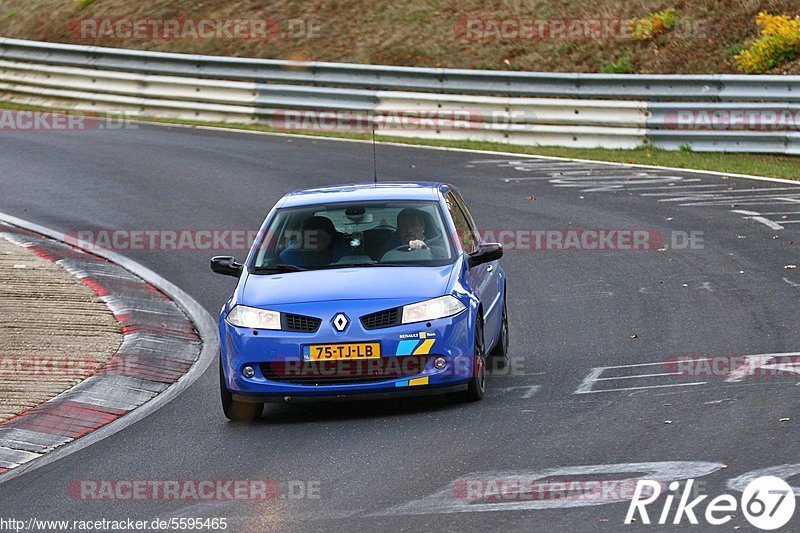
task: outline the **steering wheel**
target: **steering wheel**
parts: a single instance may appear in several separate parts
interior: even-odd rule
[[[406,252],[417,251],[427,249],[427,245],[425,248],[415,249],[411,249],[408,244],[405,244],[392,249],[392,250],[389,251],[401,251]]]
[[[426,244],[428,247],[435,246],[437,242],[443,241],[443,237],[440,233],[440,235],[435,236],[426,241]]]

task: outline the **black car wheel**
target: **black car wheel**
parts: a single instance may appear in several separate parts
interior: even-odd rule
[[[492,364],[492,368],[505,368],[508,363],[508,353],[509,333],[507,307],[506,301],[504,297],[502,313],[502,319],[500,337],[497,343],[490,353]]]
[[[475,329],[475,340],[473,370],[473,378],[469,381],[467,390],[464,398],[468,401],[478,401],[482,399],[485,393],[486,379],[486,368],[483,320],[479,314]]]

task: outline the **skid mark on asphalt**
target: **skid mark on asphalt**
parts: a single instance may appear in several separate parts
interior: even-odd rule
[[[573,295],[554,297],[550,298],[550,301],[555,302],[562,302],[581,301],[589,299],[606,298],[610,297],[614,295],[614,293],[610,291],[602,291],[598,292]]]
[[[526,408],[530,406],[529,400],[542,390],[542,385],[537,383],[545,373],[541,372],[524,372],[525,359],[511,356],[508,363],[505,367],[492,369],[489,375],[489,381],[487,385],[487,395],[501,399],[501,408],[506,409],[510,402],[521,400]]]
[[[563,302],[580,301],[588,299],[606,298],[614,296],[614,292],[606,289],[611,288],[611,283],[606,282],[602,279],[591,281],[584,283],[572,283],[565,289],[574,289],[567,293],[550,296],[549,300],[553,302]],[[563,285],[549,285],[554,288],[563,289]]]
[[[792,281],[785,277],[783,277],[783,281],[795,288],[800,288],[800,283],[797,283]]]
[[[521,394],[520,399],[528,399],[532,397],[541,390],[542,385],[522,385],[520,386],[502,387],[498,388],[498,391],[505,393]]]

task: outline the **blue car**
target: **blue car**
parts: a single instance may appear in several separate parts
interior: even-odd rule
[[[463,198],[453,186],[442,183],[380,183],[300,190],[285,195],[268,214],[243,265],[228,255],[211,259],[212,271],[239,278],[236,289],[219,314],[221,352],[219,374],[223,411],[230,420],[245,421],[260,417],[265,402],[389,397],[452,393],[474,402],[484,396],[487,358],[495,358],[499,367],[507,362],[508,332],[505,273],[498,263],[504,252],[500,244],[482,242]]]

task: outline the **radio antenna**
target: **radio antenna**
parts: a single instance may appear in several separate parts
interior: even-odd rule
[[[374,184],[378,184],[377,167],[376,150],[375,127],[374,114],[373,116],[372,127],[372,131],[373,165],[373,170]]]

